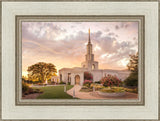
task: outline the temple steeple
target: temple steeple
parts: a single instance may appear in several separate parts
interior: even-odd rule
[[[94,59],[94,55],[92,53],[92,46],[90,36],[90,28],[88,31],[88,37],[89,35],[88,40],[87,49],[86,60],[87,61],[93,61]]]
[[[90,38],[90,27],[88,31],[89,35],[88,44],[90,44],[91,43]]]
[[[83,68],[87,68],[89,70],[98,69],[98,62],[96,61],[94,61],[94,55],[92,51],[92,47],[90,35],[90,27],[88,30],[88,41],[87,48],[87,52],[85,56],[85,62],[84,62],[81,64]]]

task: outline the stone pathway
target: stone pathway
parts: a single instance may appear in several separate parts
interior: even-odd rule
[[[119,97],[107,97],[101,96],[96,92],[80,92],[81,86],[79,85],[75,85],[74,87],[67,91],[67,95],[68,94],[72,96],[73,96],[73,90],[75,90],[75,97],[79,98],[80,99],[138,99],[138,94],[126,92],[127,93],[123,96]]]
[[[73,91],[75,88],[75,97],[82,99],[97,99],[97,97],[93,96],[90,94],[92,92],[80,92],[81,86],[79,85],[75,85],[74,87],[67,91],[67,95],[68,94],[72,96],[73,96]]]

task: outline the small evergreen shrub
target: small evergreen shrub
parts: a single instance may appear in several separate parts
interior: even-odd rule
[[[96,81],[93,83],[100,84],[102,83],[100,81]]]
[[[66,83],[62,81],[61,80],[59,84],[66,84]]]
[[[28,91],[29,90],[29,86],[24,82],[22,82],[22,93],[24,93]]]
[[[93,82],[89,80],[85,80],[83,83],[83,85],[88,87],[89,88],[92,83]]]
[[[68,85],[71,85],[71,82],[68,82]]]
[[[92,83],[90,86],[90,88],[93,88],[94,86],[95,90],[99,90],[105,87],[101,84],[98,84],[94,83],[96,84]]]
[[[137,88],[138,84],[138,73],[136,73],[132,72],[127,79],[124,80],[125,87],[126,86],[136,86]]]

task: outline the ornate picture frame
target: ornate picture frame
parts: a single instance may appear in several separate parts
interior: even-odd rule
[[[2,25],[1,30],[2,35],[1,39],[2,43],[1,51],[1,83],[2,87],[1,92],[1,109],[2,115],[1,119],[4,120],[13,119],[14,115],[19,120],[21,116],[16,115],[12,113],[14,109],[20,111],[24,106],[29,112],[29,107],[35,110],[40,107],[44,108],[49,106],[52,107],[56,107],[56,110],[60,110],[64,112],[66,107],[68,108],[72,107],[66,112],[66,116],[69,112],[69,110],[74,111],[75,108],[80,111],[85,111],[81,108],[83,107],[87,109],[87,113],[93,116],[85,116],[81,118],[77,118],[82,114],[78,114],[73,117],[70,115],[63,117],[62,119],[67,120],[67,119],[76,120],[83,120],[87,119],[92,120],[115,120],[115,118],[108,116],[108,119],[104,115],[106,114],[100,114],[103,116],[98,119],[94,117],[95,112],[88,113],[89,110],[95,109],[95,111],[101,110],[101,107],[105,111],[105,107],[113,107],[113,111],[119,111],[118,106],[123,108],[131,106],[134,107],[133,110],[137,110],[147,106],[150,107],[148,100],[150,93],[148,90],[149,81],[147,81],[147,87],[145,80],[151,79],[151,75],[145,75],[149,73],[150,69],[155,73],[155,77],[153,79],[155,83],[159,83],[156,71],[158,68],[157,61],[159,65],[158,57],[156,57],[152,60],[149,60],[148,56],[154,49],[148,54],[149,50],[149,39],[146,43],[146,34],[150,32],[149,27],[145,25],[150,21],[149,17],[154,17],[153,12],[157,11],[159,18],[159,7],[160,3],[156,0],[150,1],[127,1],[125,0],[121,2],[129,6],[133,6],[130,4],[135,2],[141,3],[142,11],[145,10],[144,15],[141,13],[136,16],[134,12],[127,15],[122,15],[121,16],[119,12],[117,16],[115,11],[113,15],[105,15],[105,12],[102,16],[102,13],[98,15],[93,13],[93,7],[89,6],[85,16],[85,11],[83,11],[79,15],[78,10],[74,16],[74,12],[69,14],[69,11],[71,11],[67,5],[72,5],[72,3],[80,2],[84,3],[80,7],[86,6],[93,3],[96,9],[100,11],[102,10],[97,6],[103,3],[110,4],[119,3],[116,1],[88,1],[79,0],[77,1],[70,1],[68,0],[64,2],[63,0],[59,2],[53,0],[45,1],[29,1],[28,4],[24,5],[25,10],[29,4],[34,6],[38,7],[36,3],[43,6],[43,3],[55,3],[48,7],[54,6],[58,11],[60,6],[62,7],[63,5],[66,10],[67,16],[63,11],[58,15],[53,15],[45,9],[40,10],[46,12],[45,14],[36,14],[30,15],[31,11],[27,15],[22,12],[17,12],[18,9],[15,6],[16,4],[19,6],[28,2],[24,1],[9,1],[5,0],[1,2],[1,21]],[[137,21],[139,24],[138,49],[140,54],[139,59],[139,79],[138,92],[139,96],[138,100],[66,100],[57,100],[59,99],[51,100],[21,100],[22,93],[21,95],[22,87],[21,89],[22,70],[21,72],[22,66],[22,57],[21,49],[22,51],[22,46],[21,37],[22,39],[21,31],[22,21],[56,21],[60,21],[67,22],[65,21],[74,22],[85,21],[91,22],[96,21],[100,22],[113,21]],[[8,27],[4,21],[7,16],[11,16],[15,21],[15,26],[12,25],[15,31],[10,31],[14,37],[15,42],[10,42],[15,45],[11,50],[8,48],[5,49],[6,45],[5,39],[7,42],[11,41],[7,39],[5,32],[7,31],[6,27]],[[9,68],[9,64],[15,64],[11,70],[11,71],[15,72],[15,76],[10,77],[15,77],[14,84],[13,88],[8,91],[4,92],[4,89],[9,81],[5,83],[6,68],[10,69]],[[4,102],[7,98],[3,98],[5,94],[9,94],[10,90],[15,91],[13,95],[7,97],[9,98],[14,97],[10,104],[15,106],[11,112],[11,115],[8,114],[10,107]],[[153,119],[159,120],[159,111],[157,112],[156,105],[158,100],[157,98],[153,100],[156,102],[155,106],[153,103],[154,114],[148,117],[148,119]],[[50,120],[61,120],[61,117],[62,116],[57,115],[57,119],[55,114],[55,119],[52,117],[48,118],[44,117],[44,119]],[[139,120],[141,116],[133,118],[129,116],[125,118],[118,116],[117,119],[134,119]],[[152,49],[154,46],[156,51],[157,47],[156,45],[157,40],[156,36],[154,42],[150,42]],[[154,30],[159,37],[159,25],[158,20],[154,23],[151,23],[154,27],[156,22],[158,25],[158,29]],[[15,56],[14,61],[6,61],[13,53]],[[21,114],[23,118],[28,120],[28,119],[32,120],[31,118],[24,118],[27,117],[25,114]],[[10,15],[13,13],[9,13],[11,10],[11,8],[14,15]],[[154,3],[156,5],[155,10],[153,7]],[[155,88],[155,92],[159,90],[158,88]],[[42,118],[36,117],[33,119],[40,119]],[[143,9],[142,4],[144,3],[145,7]],[[9,85],[8,88],[12,88],[12,85]],[[103,10],[107,10],[105,5]],[[91,14],[87,14],[92,10]],[[6,53],[10,53],[9,55],[5,55]],[[156,63],[150,67],[152,63]],[[157,97],[157,93],[155,93],[155,97]],[[148,10],[147,7],[152,7]],[[8,67],[5,63],[4,62],[8,63]],[[8,13],[5,15],[7,9]],[[11,52],[12,49],[15,52]],[[150,111],[146,111],[147,114]],[[146,121],[147,117],[144,118]],[[117,9],[115,4],[115,9]],[[73,6],[72,10],[75,8]],[[36,115],[41,115],[37,113]],[[159,52],[154,53],[158,53],[159,57]],[[107,8],[108,10],[111,8]]]
[[[144,105],[144,59],[144,16],[16,16],[16,31],[17,29],[16,38],[17,42],[16,45],[17,53],[16,58],[17,56],[16,65],[17,63],[16,73],[17,71],[16,82],[16,105]],[[137,21],[139,24],[139,39],[138,37],[139,45],[139,54],[140,52],[139,61],[139,67],[141,68],[139,71],[139,88],[138,86],[139,94],[139,99],[137,100],[132,99],[124,100],[123,99],[119,100],[114,100],[116,101],[110,100],[77,100],[68,100],[66,99],[62,100],[57,99],[51,100],[45,100],[43,99],[38,101],[33,99],[32,101],[30,100],[32,99],[28,100],[21,99],[21,91],[22,93],[21,80],[22,76],[21,72],[22,67],[21,66],[22,60],[21,62],[22,56],[22,49],[21,45],[22,45],[21,39],[22,37],[21,30],[22,22],[26,21],[29,22],[33,22],[39,21],[37,22],[43,21],[70,22],[72,21],[77,22],[81,21],[80,22],[86,21],[84,22],[106,22],[113,21],[111,22],[118,21]]]

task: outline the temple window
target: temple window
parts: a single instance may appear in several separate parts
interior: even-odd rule
[[[92,70],[95,69],[95,65],[93,63],[92,68]]]

